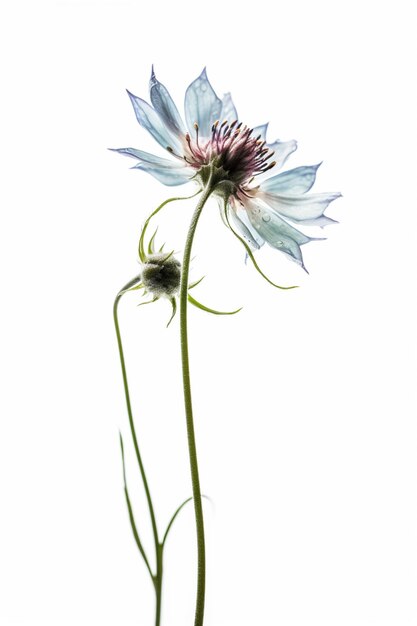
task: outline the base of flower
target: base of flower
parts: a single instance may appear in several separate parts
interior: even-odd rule
[[[228,172],[221,166],[216,165],[215,159],[213,162],[200,168],[194,178],[196,180],[201,183],[202,187],[206,188],[210,179],[210,186],[214,189],[215,187],[215,193],[226,199],[236,191],[236,185],[229,177]]]

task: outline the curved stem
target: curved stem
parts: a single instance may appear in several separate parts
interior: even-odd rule
[[[166,529],[162,542],[162,547],[164,547],[171,528],[180,512],[186,505],[188,503],[194,499],[191,497],[187,499],[176,509]]]
[[[156,595],[156,617],[155,626],[159,626],[160,622],[162,578],[162,556],[157,527],[153,503],[142,459],[139,448],[133,417],[127,375],[123,347],[118,318],[118,307],[120,299],[125,292],[140,281],[140,276],[137,276],[126,284],[119,292],[116,297],[114,302],[113,313],[119,353],[122,372],[123,382],[130,428],[136,456],[146,496],[151,522],[155,546],[156,564],[156,573],[154,576],[149,568],[149,572],[152,577]]]
[[[149,224],[152,218],[164,207],[168,204],[175,201],[191,199],[192,198],[199,194],[201,190],[199,190],[190,196],[182,197],[173,197],[168,199],[164,201],[149,215],[144,224],[141,233],[139,240],[138,253],[140,259],[143,263],[146,257],[144,240],[145,242],[145,234],[147,230]]]
[[[192,487],[195,512],[198,557],[197,570],[197,590],[195,619],[194,626],[202,626],[204,617],[205,587],[205,547],[204,524],[198,465],[193,418],[190,376],[187,325],[188,279],[193,240],[198,221],[204,206],[214,187],[212,184],[213,170],[211,170],[209,178],[192,217],[185,244],[181,275],[181,279],[179,299],[180,309],[180,334],[183,380],[184,397],[188,442]]]

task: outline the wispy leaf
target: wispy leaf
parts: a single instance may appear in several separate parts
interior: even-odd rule
[[[126,502],[128,510],[129,518],[134,538],[140,553],[145,563],[152,580],[154,579],[152,571],[150,567],[149,562],[142,543],[139,535],[134,517],[133,511],[127,485],[125,461],[123,439],[121,434],[119,431],[120,440],[122,461],[123,471],[124,489]]]
[[[198,301],[189,294],[188,295],[188,301],[195,306],[200,309],[209,313],[217,315],[232,315],[237,313],[242,310],[242,307],[236,310],[227,312],[215,310],[204,305]]]
[[[163,207],[172,202],[180,200],[187,200],[192,198],[199,194],[201,190],[199,190],[194,194],[187,197],[176,197],[170,198],[161,203],[149,216],[145,221],[140,235],[139,242],[138,250],[139,258],[142,263],[146,261],[145,245],[144,241],[146,232],[149,224],[151,220]]]

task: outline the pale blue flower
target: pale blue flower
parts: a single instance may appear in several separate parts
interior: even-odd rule
[[[267,123],[251,129],[239,122],[236,109],[229,93],[220,99],[211,86],[205,70],[187,88],[185,96],[185,124],[167,89],[157,80],[153,68],[150,83],[150,104],[128,92],[138,121],[169,154],[169,158],[164,158],[133,148],[123,148],[115,151],[137,159],[137,164],[133,167],[147,172],[166,185],[177,186],[193,180],[201,185],[201,174],[207,165],[214,164],[220,173],[219,178],[218,193],[221,198],[221,212],[225,223],[254,249],[259,249],[265,242],[282,252],[304,268],[301,246],[313,240],[294,226],[325,226],[336,221],[323,214],[329,204],[341,195],[340,193],[324,193],[308,194],[315,181],[318,165],[299,167],[276,174],[297,147],[296,140],[267,142]]]

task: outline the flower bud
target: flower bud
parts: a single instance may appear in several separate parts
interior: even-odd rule
[[[148,256],[142,267],[142,282],[146,289],[157,297],[162,296],[171,297],[177,293],[180,285],[181,271],[181,263],[174,257],[172,253],[161,253]]]

